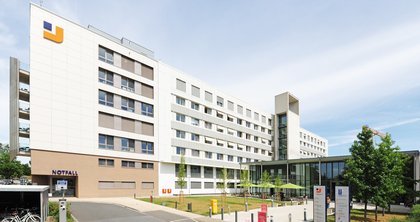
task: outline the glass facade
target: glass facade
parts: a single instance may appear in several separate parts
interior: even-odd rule
[[[281,115],[277,115],[278,119],[278,143],[279,143],[278,150],[278,160],[286,160],[287,158],[287,115],[285,114],[279,114]]]

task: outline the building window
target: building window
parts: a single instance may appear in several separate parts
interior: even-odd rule
[[[251,152],[251,147],[250,146],[246,146],[246,150],[247,152]]]
[[[216,116],[219,118],[223,119],[224,117],[222,113],[218,112],[217,112]]]
[[[126,77],[121,77],[121,89],[123,89],[127,91],[134,92],[135,90],[134,85],[134,83],[135,85],[134,80],[131,79]]]
[[[198,110],[199,110],[199,104],[194,102],[191,102],[191,109]]]
[[[212,144],[212,140],[208,138],[205,138],[205,143],[208,144]]]
[[[99,68],[98,76],[99,82],[107,84],[113,86],[113,73],[104,69]]]
[[[237,137],[243,138],[242,137],[243,133],[239,131],[237,131]]]
[[[259,119],[259,114],[256,112],[254,112],[254,119],[258,121]]]
[[[247,121],[246,122],[246,127],[250,128],[251,127],[251,123]]]
[[[211,115],[212,113],[212,109],[211,108],[205,107],[204,112],[207,114]]]
[[[210,129],[212,129],[212,123],[208,122],[205,122],[205,128]]]
[[[186,153],[186,149],[182,147],[176,147],[176,154],[181,155],[185,155]]]
[[[154,182],[142,182],[141,187],[143,189],[154,189]]]
[[[197,134],[191,133],[191,140],[194,141],[199,141],[199,135]]]
[[[227,120],[231,122],[235,121],[234,120],[233,117],[229,116],[227,116]]]
[[[237,157],[237,162],[239,163],[243,162],[242,159],[242,157]]]
[[[239,119],[238,117],[237,122],[237,124],[242,125],[242,121],[243,123],[242,119]]]
[[[125,138],[121,138],[121,150],[123,151],[134,152],[135,150],[135,141],[132,139]]]
[[[98,160],[98,164],[99,166],[110,167],[114,167],[114,160],[112,159],[105,159],[99,158]]]
[[[223,160],[223,154],[218,153],[217,156],[217,160]]]
[[[272,119],[268,119],[268,125],[270,125],[271,127],[272,123]]]
[[[176,88],[181,91],[186,92],[186,82],[179,79],[176,79]]]
[[[254,148],[254,153],[258,153],[259,149],[258,148]]]
[[[228,101],[228,109],[232,111],[234,110],[234,103],[230,101]]]
[[[221,97],[217,96],[217,105],[221,107],[225,106],[224,105],[224,99]]]
[[[207,152],[206,150],[205,154],[205,158],[212,159],[212,152]]]
[[[250,118],[251,118],[251,110],[247,109],[246,110],[246,116]]]
[[[201,156],[200,155],[200,151],[198,150],[193,149],[191,152],[192,156],[197,157]]]
[[[265,133],[265,128],[263,127],[261,127],[261,132],[264,133]]]
[[[154,147],[152,142],[143,141],[141,142],[142,152],[144,154],[154,154]]]
[[[113,64],[113,53],[112,51],[101,46],[99,46],[98,56],[99,60],[103,61],[110,64]]]
[[[256,141],[257,142],[259,138],[256,136],[254,136],[254,141]]]
[[[122,160],[121,163],[121,167],[126,168],[135,168],[135,162],[133,161],[126,161]]]
[[[195,126],[199,126],[199,119],[198,119],[191,117],[191,124]]]
[[[232,155],[228,155],[228,160],[229,162],[233,162],[233,156]]]
[[[212,93],[205,91],[205,100],[209,102],[212,102],[213,100],[213,98]]]
[[[153,169],[154,168],[154,164],[153,163],[149,163],[143,162],[142,161],[141,166],[143,169]]]
[[[255,124],[254,125],[254,130],[258,130],[259,128],[259,126]]]
[[[100,104],[113,107],[113,94],[111,93],[100,90],[99,91],[99,104]]]
[[[239,105],[237,107],[237,111],[239,114],[243,114],[243,107]]]
[[[114,137],[112,136],[107,135],[99,134],[99,148],[106,149],[114,149]]]
[[[192,95],[199,98],[200,96],[200,88],[197,87],[192,85],[191,92]]]
[[[262,122],[265,123],[266,123],[266,116],[262,115]]]
[[[202,183],[200,182],[191,182],[191,189],[202,189]]]
[[[204,189],[210,189],[214,188],[214,183],[212,182],[204,182]]]
[[[211,178],[215,177],[213,175],[213,171],[214,173],[213,167],[204,167],[204,178]]]
[[[201,167],[199,166],[191,165],[190,167],[191,177],[194,178],[201,178]]]
[[[185,115],[177,113],[176,114],[176,121],[183,122],[185,122]]]
[[[180,97],[176,97],[176,103],[180,105],[185,106],[185,99]]]
[[[152,117],[154,116],[153,111],[154,113],[153,109],[153,105],[145,103],[141,103],[141,109],[142,115],[143,115],[147,116]]]
[[[134,100],[129,98],[123,97],[121,97],[121,109],[124,110],[131,112],[134,112],[135,108],[134,107]]]
[[[176,137],[179,138],[185,139],[185,131],[176,130]]]

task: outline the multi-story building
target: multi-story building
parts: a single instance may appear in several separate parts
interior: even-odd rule
[[[228,181],[228,192],[234,192],[239,181],[239,170],[247,163],[328,155],[328,141],[301,128],[299,114],[299,99],[287,92],[276,96],[274,115],[226,94],[155,59],[153,52],[129,40],[116,38],[91,26],[85,28],[32,4],[30,27],[30,68],[21,68],[20,61],[11,57],[10,76],[10,143],[13,154],[31,156],[32,178],[34,183],[50,185],[52,195],[59,195],[54,186],[57,180],[67,179],[69,189],[66,194],[82,197],[97,196],[141,196],[153,194],[170,195],[179,193],[177,173],[181,157],[184,156],[187,167],[187,184],[183,192],[194,194],[220,192],[218,186],[223,169],[227,169]]]

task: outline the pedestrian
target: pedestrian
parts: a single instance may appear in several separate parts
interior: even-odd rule
[[[329,196],[329,194],[326,198],[326,204],[327,210],[329,208],[331,200]]]

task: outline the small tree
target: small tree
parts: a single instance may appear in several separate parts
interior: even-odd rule
[[[241,170],[240,177],[240,184],[243,188],[244,199],[244,203],[247,203],[247,198],[249,193],[249,189],[252,185],[252,184],[249,179],[249,170]]]
[[[221,198],[222,206],[223,208],[226,200],[226,192],[228,177],[227,169],[225,168],[223,168],[221,172],[221,173],[220,177],[221,181],[220,183],[217,183],[217,188],[221,190]]]
[[[376,171],[375,150],[373,142],[373,133],[367,126],[363,126],[362,131],[357,135],[357,139],[350,148],[351,156],[346,162],[347,168],[344,176],[352,185],[354,189],[353,193],[355,197],[363,201],[365,205],[364,208],[364,221],[366,221],[366,217],[367,203],[372,200],[375,195],[375,191],[380,183],[380,178]]]
[[[9,179],[18,178],[22,176],[23,172],[22,166],[20,162],[16,160],[11,160],[9,151],[5,150],[4,150],[0,152],[0,177],[2,177],[5,179]]]
[[[181,190],[179,194],[179,202],[182,203],[183,199],[183,190],[187,182],[186,181],[186,170],[185,159],[184,155],[181,155],[181,158],[179,166],[178,177],[177,183]]]
[[[281,190],[280,186],[283,184],[282,180],[281,180],[279,175],[277,175],[275,179],[274,186],[275,186],[275,190],[278,202],[279,201],[281,201]]]
[[[262,195],[262,199],[266,199],[266,193],[267,189],[271,188],[272,186],[273,188],[273,184],[271,182],[271,178],[270,174],[266,171],[264,171],[261,177],[261,182],[260,186],[261,186],[263,190]]]

